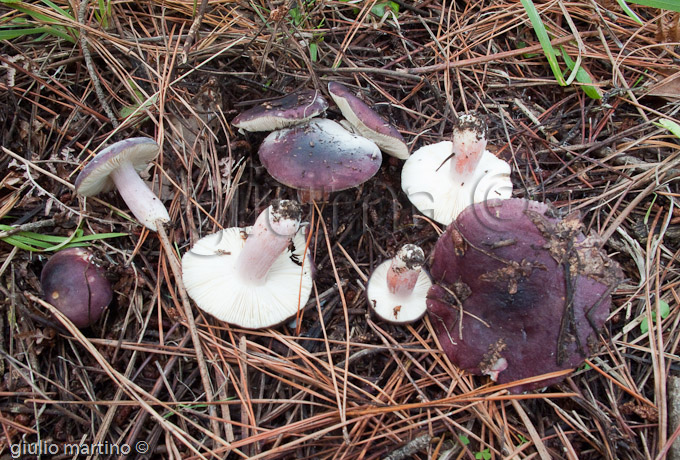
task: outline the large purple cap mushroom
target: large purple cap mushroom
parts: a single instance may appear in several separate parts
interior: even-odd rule
[[[350,133],[337,123],[326,119],[315,119],[304,125],[273,132],[263,140],[259,150],[259,156],[262,163],[271,175],[278,181],[290,187],[309,192],[314,199],[325,198],[328,193],[355,187],[371,178],[379,169],[382,158],[379,148],[369,140]]]
[[[338,106],[344,117],[352,126],[357,133],[375,142],[382,151],[399,159],[406,159],[409,155],[408,147],[399,131],[386,121],[365,103],[349,91],[349,89],[340,83],[330,82],[328,86],[329,93]]]
[[[251,132],[262,131],[271,131],[303,123],[324,112],[328,108],[328,103],[318,91],[310,90],[306,90],[262,103],[247,110],[238,115],[232,120],[232,124],[238,128]]]
[[[72,321],[74,325],[80,328],[85,328],[95,323],[100,317],[112,299],[112,290],[103,270],[92,261],[92,254],[81,248],[70,248],[58,252],[46,263],[41,273],[41,284],[46,300]]]
[[[159,145],[150,138],[137,137],[123,140],[115,143],[102,150],[85,166],[76,179],[75,188],[77,193],[84,196],[91,196],[117,188],[130,210],[140,223],[153,231],[157,231],[158,224],[170,221],[167,210],[159,199],[153,193],[139,175],[159,153]]]
[[[569,215],[563,220],[556,218],[546,204],[520,199],[508,199],[476,204],[465,209],[438,240],[433,253],[431,271],[434,283],[428,294],[428,313],[443,349],[454,364],[474,374],[487,375],[500,384],[576,367],[590,355],[598,341],[598,331],[604,324],[611,306],[611,293],[622,278],[621,268],[600,249],[601,241],[596,235],[586,237],[576,214]],[[555,378],[514,386],[511,391],[518,392],[539,388],[560,380]]]

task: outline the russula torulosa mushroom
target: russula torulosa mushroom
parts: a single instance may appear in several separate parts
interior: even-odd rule
[[[239,114],[232,120],[232,124],[240,129],[253,132],[260,131],[271,131],[284,128],[303,123],[323,113],[328,108],[328,103],[318,91],[310,90],[304,90],[286,96],[261,103]]]
[[[112,299],[112,289],[103,269],[94,263],[92,254],[87,250],[80,248],[68,248],[60,251],[53,255],[45,265],[41,273],[41,284],[46,300],[66,316],[77,327],[84,328],[94,324],[101,316]]]
[[[424,254],[421,248],[412,244],[405,244],[393,258],[383,262],[375,268],[369,279],[367,286],[367,297],[369,305],[373,312],[382,319],[391,323],[400,324],[413,322],[421,318],[426,313],[426,295],[432,283],[430,277],[422,267],[425,262]]]
[[[343,190],[357,186],[371,178],[379,169],[382,159],[381,151],[372,141],[351,133],[335,122],[327,119],[315,119],[305,124],[273,132],[266,137],[259,148],[259,158],[271,176],[283,184],[303,192],[299,196],[302,201],[308,201],[306,191],[310,199],[319,200],[327,199],[330,192]]]
[[[75,188],[77,193],[84,196],[92,196],[116,188],[131,211],[141,224],[153,231],[157,231],[158,223],[164,223],[170,220],[167,210],[160,200],[149,188],[138,174],[159,154],[159,147],[156,142],[148,138],[139,137],[122,140],[107,147],[97,154],[82,170],[76,179]]]
[[[405,159],[409,157],[408,147],[399,131],[381,117],[363,101],[349,91],[348,87],[336,82],[329,82],[328,88],[329,93],[345,118],[359,135],[371,140],[384,152],[399,159]]]
[[[182,258],[183,280],[188,294],[201,309],[221,320],[244,328],[255,329],[275,326],[290,318],[305,306],[312,289],[312,263],[306,248],[305,232],[300,228],[301,208],[297,201],[281,200],[274,202],[259,215],[253,227],[243,228],[228,228],[200,239]]]
[[[454,128],[452,141],[445,141],[420,148],[409,157],[402,170],[402,188],[410,200],[419,211],[438,222],[447,225],[454,220],[459,213],[469,205],[496,198],[509,198],[512,193],[512,184],[510,180],[510,165],[487,151],[486,126],[482,119],[467,113],[459,118]]]
[[[596,235],[585,236],[577,215],[572,214],[563,219],[557,219],[547,205],[523,199],[493,200],[467,207],[441,236],[434,249],[430,273],[434,283],[428,294],[428,314],[444,351],[454,364],[474,374],[486,374],[499,383],[506,383],[579,366],[594,349],[598,341],[598,331],[604,324],[611,306],[611,293],[623,277],[620,267],[600,249],[601,241]],[[513,386],[511,391],[518,392],[542,387],[555,382],[560,378]]]

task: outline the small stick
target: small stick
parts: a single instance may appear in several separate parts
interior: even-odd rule
[[[215,433],[220,433],[216,408],[212,403],[214,399],[213,392],[210,383],[210,375],[208,371],[203,352],[200,339],[191,307],[183,282],[181,267],[174,250],[170,242],[162,222],[157,220],[157,232],[160,241],[167,256],[170,267],[175,279],[177,287],[187,320],[187,325],[191,335],[197,362],[203,385],[209,412],[211,425],[211,430]]]
[[[44,227],[51,226],[55,224],[55,218],[48,219],[34,222],[27,223],[14,227],[9,230],[0,232],[0,239],[10,236],[23,231],[30,231]]]
[[[114,128],[119,128],[119,123],[113,111],[107,101],[99,79],[95,70],[87,39],[86,27],[80,27],[80,42],[84,60],[95,90],[96,95]],[[85,25],[85,16],[88,6],[89,0],[82,0],[78,12],[78,21],[81,25]]]
[[[192,24],[186,37],[185,43],[183,47],[182,58],[182,63],[185,64],[188,62],[188,57],[189,51],[194,42],[195,38],[197,34],[206,10],[208,4],[208,0],[201,0],[201,3]]]
[[[673,376],[669,376],[668,383],[668,393],[669,431],[669,439],[670,449],[668,452],[668,460],[680,460],[680,440],[677,436],[676,433],[680,427],[680,377]]]

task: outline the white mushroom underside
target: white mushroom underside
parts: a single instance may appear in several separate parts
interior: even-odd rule
[[[97,154],[91,161],[99,163],[80,183],[77,190],[77,193],[84,196],[93,196],[103,192],[108,192],[114,188],[113,180],[109,177],[111,173],[125,163],[131,163],[136,172],[140,172],[147,168],[152,161],[158,156],[159,146],[149,138],[149,142],[145,142],[134,145],[121,151],[121,153],[111,158],[107,161],[101,161],[102,158],[109,156],[109,152],[115,148],[118,143],[108,147]]]
[[[309,298],[312,286],[311,261],[307,259],[302,267],[291,259],[292,254],[297,261],[302,262],[305,245],[304,232],[299,231],[293,240],[295,248],[294,253],[287,249],[273,264],[266,276],[266,282],[258,286],[243,280],[236,271],[236,262],[245,242],[244,235],[241,228],[229,228],[217,233],[209,235],[199,240],[192,249],[183,256],[183,279],[187,292],[199,308],[221,320],[244,328],[255,329],[274,326],[295,315],[299,308],[303,308]]]
[[[269,116],[256,118],[252,120],[246,120],[233,125],[237,127],[237,128],[248,131],[253,132],[272,131],[286,128],[305,123],[314,117],[316,114],[303,118],[295,119],[287,118],[283,112],[280,112]]]
[[[398,296],[390,292],[387,286],[387,274],[392,260],[388,260],[377,266],[371,275],[367,288],[367,297],[370,305],[378,316],[387,321],[394,323],[407,323],[415,321],[421,318],[424,314],[426,310],[426,296],[428,291],[432,284],[430,277],[424,270],[421,270],[417,281],[412,292],[406,296]]]
[[[453,144],[449,140],[423,147],[414,152],[405,163],[402,172],[402,188],[416,208],[425,215],[444,225],[450,224],[464,209],[472,204],[498,198],[503,199],[511,198],[512,192],[512,183],[510,179],[510,166],[504,161],[496,157],[487,150],[483,153],[474,175],[462,183],[454,183],[451,176],[451,159],[446,160],[452,153]]]

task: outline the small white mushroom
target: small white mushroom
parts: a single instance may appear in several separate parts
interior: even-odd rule
[[[423,250],[414,244],[405,244],[397,253],[395,257],[380,264],[372,273],[367,286],[367,296],[369,305],[376,315],[386,321],[397,324],[401,324],[413,322],[421,318],[426,311],[426,294],[432,283],[428,274],[422,267],[425,260]]]
[[[293,316],[305,305],[311,293],[312,281],[312,262],[307,251],[304,233],[300,227],[301,208],[297,202],[285,200],[275,202],[262,213],[251,228],[229,228],[202,238],[183,256],[182,263],[183,280],[189,295],[199,308],[225,322],[250,329],[266,328],[279,324]]]

